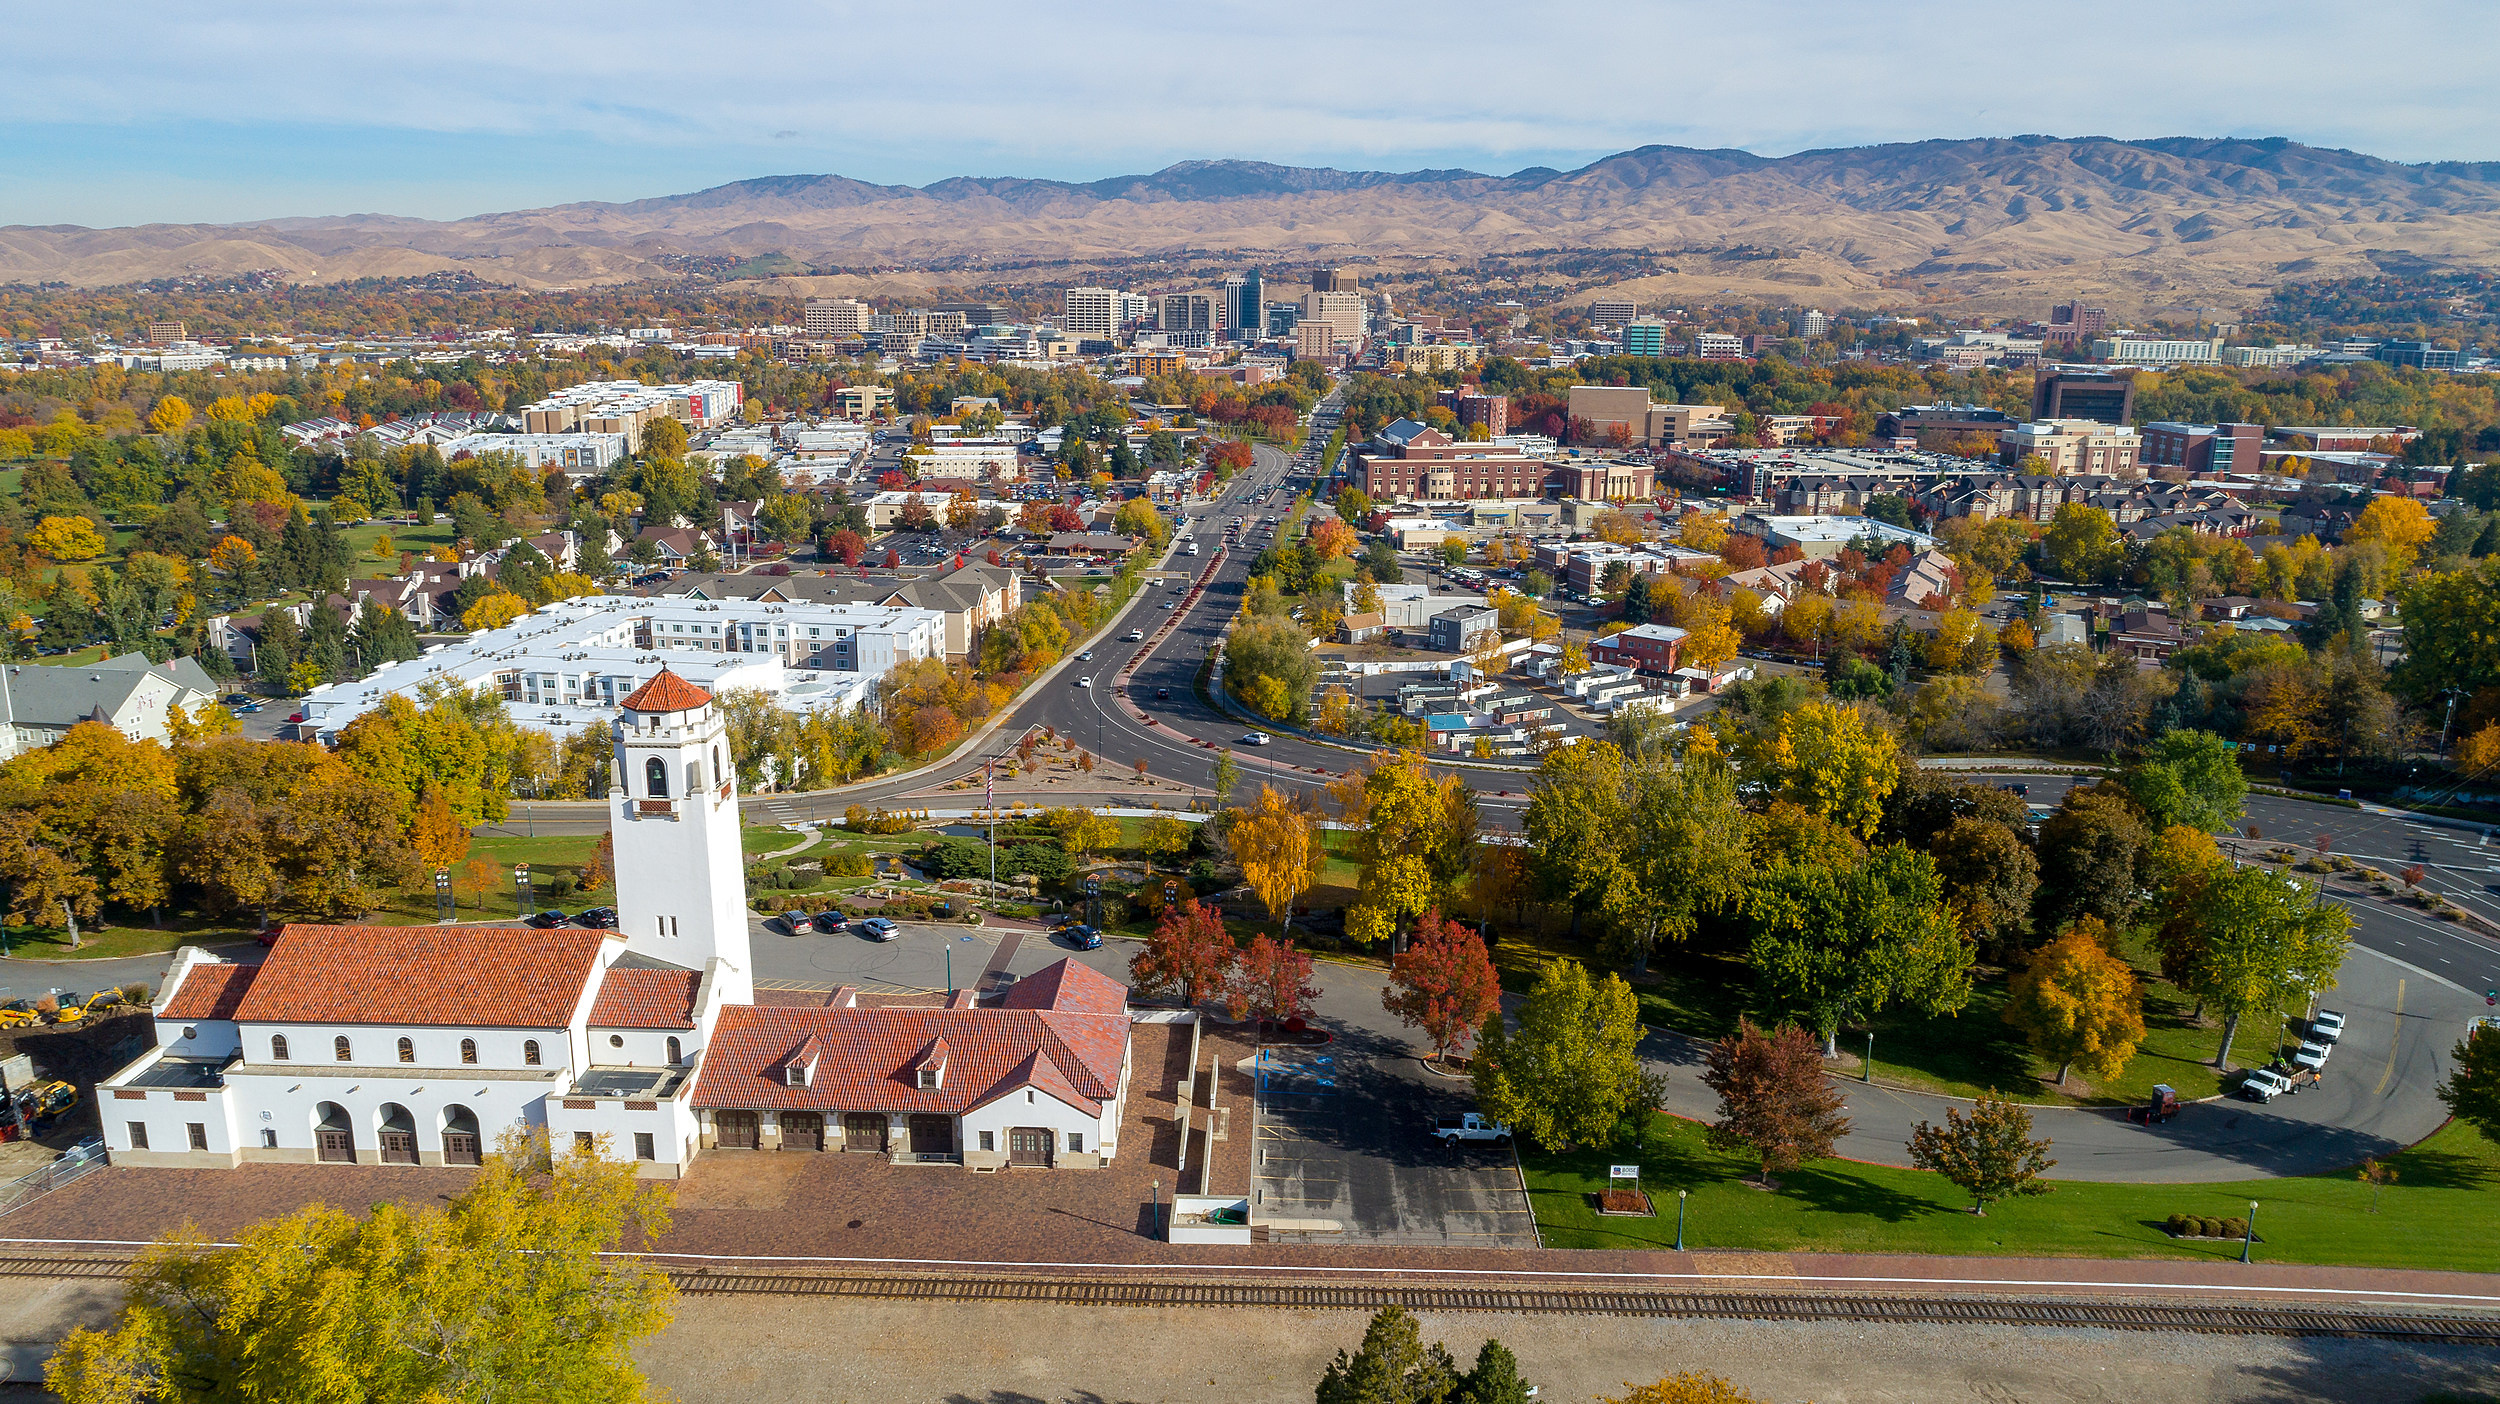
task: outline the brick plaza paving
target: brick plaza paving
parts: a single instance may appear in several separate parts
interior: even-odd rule
[[[1147,1023],[1136,1028],[1132,1087],[1119,1160],[1102,1170],[968,1172],[953,1166],[891,1166],[877,1156],[709,1151],[677,1185],[672,1228],[648,1248],[679,1264],[866,1271],[907,1266],[1153,1275],[1188,1269],[1229,1277],[1376,1275],[1467,1281],[1502,1279],[1558,1288],[1622,1285],[1629,1277],[1749,1290],[2016,1292],[2028,1295],[2212,1296],[2500,1311],[2500,1275],[2183,1260],[2114,1260],[1252,1244],[1219,1247],[1171,1246],[1152,1237],[1155,1204],[1182,1182],[1172,1093],[1188,1063],[1188,1027]],[[461,1168],[252,1164],[231,1171],[113,1168],[93,1174],[0,1219],[0,1251],[127,1251],[191,1223],[213,1240],[228,1240],[252,1223],[324,1201],[353,1209],[376,1202],[443,1203],[471,1182]],[[1197,1060],[1199,1106],[1209,1077],[1219,1078],[1233,1114],[1226,1142],[1193,1137],[1187,1188],[1212,1164],[1212,1191],[1243,1194],[1250,1181],[1248,1083],[1237,1068],[1249,1045],[1211,1030]]]

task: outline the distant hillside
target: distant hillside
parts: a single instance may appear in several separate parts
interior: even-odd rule
[[[802,262],[920,264],[963,257],[1097,259],[1191,249],[1239,250],[1288,262],[1349,256],[1428,257],[1563,247],[1656,248],[1662,266],[1640,284],[1661,297],[1794,295],[1800,301],[2039,300],[2072,292],[2104,299],[2123,313],[2162,305],[2245,306],[2282,281],[2367,271],[2372,252],[2463,263],[2500,260],[2500,163],[2403,164],[2281,140],[2060,138],[2029,136],[1812,151],[1781,158],[1657,146],[1619,153],[1571,172],[1355,172],[1202,160],[1089,183],[957,176],[922,188],[870,184],[835,175],[782,175],[626,203],[579,203],[444,222],[377,216],[278,219],[240,226],[0,227],[0,280],[109,284],[187,272],[277,268],[310,282],[451,268],[535,288],[672,276],[654,259],[667,254],[786,255]],[[1743,247],[1745,258],[1714,260],[1709,251]]]

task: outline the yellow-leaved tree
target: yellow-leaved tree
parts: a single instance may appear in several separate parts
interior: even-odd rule
[[[1450,886],[1470,868],[1479,822],[1473,794],[1455,774],[1435,778],[1420,752],[1404,751],[1375,767],[1362,783],[1363,827],[1355,855],[1363,870],[1356,903],[1347,911],[1347,931],[1353,939],[1367,943],[1386,942],[1406,921],[1441,903]]]
[[[1289,925],[1291,903],[1311,887],[1325,854],[1314,818],[1270,786],[1262,785],[1258,796],[1247,809],[1238,810],[1225,835],[1249,885],[1257,892],[1271,917]]]
[[[2089,1078],[2111,1078],[2121,1071],[2145,1036],[2140,989],[2133,969],[2106,948],[2106,930],[2097,918],[2085,917],[2032,955],[2026,967],[2012,979],[2003,1018],[2025,1032],[2035,1053],[2058,1064],[2057,1084],[2064,1087],[2070,1070],[2079,1066]]]
[[[474,632],[505,627],[529,611],[529,603],[511,592],[498,589],[477,601],[461,616],[464,629]]]
[[[45,1370],[47,1387],[70,1404],[129,1404],[144,1400],[243,1399],[451,1400],[502,1394],[521,1381],[529,1398],[640,1400],[645,1383],[631,1356],[636,1342],[669,1324],[673,1290],[656,1267],[609,1254],[629,1238],[649,1243],[669,1225],[669,1190],[636,1178],[633,1161],[608,1159],[604,1144],[569,1147],[559,1156],[518,1128],[508,1131],[469,1187],[441,1208],[382,1201],[361,1215],[319,1204],[244,1230],[236,1247],[220,1248],[188,1228],[144,1253],[128,1280],[122,1313],[112,1331],[74,1330]]]
[[[1800,707],[1783,717],[1765,757],[1768,774],[1781,797],[1863,836],[1871,836],[1881,818],[1884,801],[1898,785],[1900,762],[1897,740],[1890,732],[1869,726],[1861,712],[1845,704],[1817,700]]]
[[[167,395],[160,399],[148,417],[149,428],[157,434],[170,435],[179,433],[188,426],[194,416],[191,405],[179,395]]]
[[[53,560],[62,562],[88,560],[103,554],[109,544],[85,516],[46,516],[29,535],[29,542],[37,551]]]

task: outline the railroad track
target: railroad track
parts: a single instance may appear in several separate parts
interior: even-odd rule
[[[1097,1280],[1017,1277],[878,1277],[724,1272],[672,1271],[671,1281],[689,1295],[806,1295],[888,1300],[986,1301],[1094,1306],[1224,1306],[1371,1311],[1396,1302],[1414,1310],[1915,1324],[1991,1324],[2228,1334],[2359,1337],[2500,1346],[2500,1318],[2301,1306],[1864,1294],[1856,1295],[1639,1289],[1588,1290],[1395,1284]]]
[[[686,1270],[665,1273],[678,1290],[690,1295],[820,1296],[892,1301],[991,1302],[1099,1307],[1255,1307],[1309,1310],[1372,1311],[1394,1302],[1419,1311],[1597,1315],[1687,1319],[1864,1322],[1921,1325],[2004,1325],[2304,1337],[2349,1337],[2500,1347],[2500,1318],[2302,1305],[1888,1294],[1827,1295],[1803,1293],[1626,1288],[1574,1289],[1393,1283],[1313,1283],[1061,1278],[1018,1276],[886,1276]],[[129,1260],[78,1256],[0,1256],[0,1277],[115,1278],[127,1271]]]

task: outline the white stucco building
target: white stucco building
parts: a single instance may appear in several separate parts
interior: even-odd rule
[[[987,1006],[962,991],[922,1007],[879,1007],[853,991],[771,993],[777,1004],[756,1005],[734,769],[722,716],[710,693],[665,668],[619,704],[609,807],[618,879],[618,929],[534,931],[525,927],[288,925],[256,966],[187,947],[178,953],[153,1011],[159,1045],[96,1086],[106,1144],[119,1165],[203,1167],[263,1163],[473,1165],[507,1127],[543,1128],[556,1143],[599,1144],[649,1177],[676,1178],[705,1150],[856,1151],[927,1164],[1097,1166],[1114,1157],[1130,1074],[1125,987],[1069,960],[1036,973]]]
[[[769,693],[793,711],[854,707],[867,700],[874,683],[901,662],[947,655],[948,615],[934,608],[805,600],[700,599],[676,596],[588,596],[548,604],[502,629],[485,631],[378,670],[366,679],[320,686],[303,698],[304,727],[315,734],[332,733],[394,693],[414,698],[429,684],[492,692],[505,700],[515,723],[563,734],[574,728],[608,724],[622,699],[667,667],[714,693],[749,686]]]

